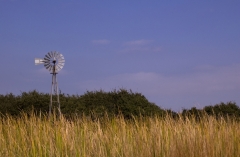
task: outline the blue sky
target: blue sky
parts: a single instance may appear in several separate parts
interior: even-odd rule
[[[12,93],[19,94],[24,91],[36,90],[46,93],[50,91],[51,83],[51,76],[44,66],[34,66],[34,57],[43,58],[47,52],[55,50],[63,54],[66,60],[65,66],[58,74],[59,87],[63,93],[83,95],[88,89],[89,91],[102,89],[106,91],[123,88],[142,93],[150,102],[154,102],[161,107],[178,111],[184,108],[196,107],[201,108],[207,105],[213,105],[220,102],[233,101],[240,105],[240,0],[224,1],[220,0],[204,1],[192,1],[188,0],[178,1],[132,1],[128,0],[116,1],[100,1],[54,0],[50,1],[44,0],[0,0],[0,56],[2,62],[0,68],[0,94]]]

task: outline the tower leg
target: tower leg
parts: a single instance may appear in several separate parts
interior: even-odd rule
[[[54,81],[54,74],[52,74],[52,82],[51,87],[50,98],[49,111],[49,116],[51,116],[52,102],[52,97],[53,99],[52,93],[53,95]]]
[[[59,114],[60,117],[61,114],[60,103],[59,96],[59,92],[57,78],[55,74],[55,93],[57,96],[57,105],[59,106],[57,106]]]
[[[57,104],[57,112],[59,113],[59,117],[61,115],[60,102],[59,97],[59,93],[57,79],[56,74],[58,73],[52,73],[52,81],[51,90],[50,101],[49,110],[49,114],[50,116],[52,111],[53,105],[52,106],[53,102],[56,102]],[[57,100],[55,101],[53,101],[53,95],[55,95]]]

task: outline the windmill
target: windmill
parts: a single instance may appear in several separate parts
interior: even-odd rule
[[[54,51],[50,51],[45,55],[44,59],[36,58],[35,59],[35,65],[44,64],[45,68],[50,71],[50,74],[52,74],[52,80],[50,96],[49,113],[49,115],[51,115],[52,105],[54,101],[55,103],[56,101],[59,114],[61,114],[60,105],[59,97],[59,93],[57,79],[57,74],[63,67],[65,63],[65,60],[63,55],[58,52]],[[55,98],[57,99],[53,101],[53,96],[57,97]]]

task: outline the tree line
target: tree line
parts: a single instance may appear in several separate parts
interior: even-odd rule
[[[67,117],[76,116],[91,116],[104,117],[107,113],[108,117],[121,115],[128,119],[134,117],[140,117],[158,116],[162,117],[166,115],[170,115],[174,118],[179,118],[179,116],[187,117],[191,117],[193,116],[197,119],[199,119],[206,115],[218,117],[229,118],[229,117],[240,118],[240,109],[235,102],[220,103],[212,106],[206,106],[202,109],[198,109],[194,107],[190,109],[183,109],[183,112],[177,113],[171,110],[165,110],[153,103],[148,101],[145,96],[140,93],[135,93],[130,90],[122,89],[106,92],[102,90],[96,91],[88,91],[81,95],[72,95],[61,93],[59,94],[61,106],[61,111],[63,115]],[[50,94],[39,92],[34,90],[27,92],[23,92],[19,95],[15,95],[11,93],[3,95],[0,95],[0,112],[2,116],[6,115],[17,116],[21,115],[22,112],[27,113],[31,113],[33,112],[38,115],[38,114],[43,113],[48,114],[50,98]]]
[[[121,89],[119,90],[115,90],[110,92],[106,92],[102,90],[98,91],[88,91],[82,95],[72,95],[61,93],[59,95],[60,102],[61,108],[61,113],[66,116],[71,116],[76,115],[80,116],[85,115],[85,116],[94,115],[98,117],[104,116],[106,114],[111,117],[121,114],[126,118],[130,118],[133,116],[144,116],[163,115],[165,111],[153,103],[149,102],[141,93],[134,93],[130,90]],[[21,94],[16,96],[11,93],[4,95],[0,95],[0,113],[3,115],[19,116],[22,112],[27,113],[35,112],[35,114],[44,113],[48,113],[49,109],[50,95],[46,93],[42,93],[35,90],[28,92],[22,92]]]
[[[195,107],[190,108],[192,109],[184,109],[181,114],[185,117],[193,117],[193,115],[197,120],[203,118],[205,115],[212,116],[218,119],[221,118],[228,119],[232,119],[232,118],[240,120],[240,109],[238,105],[234,102],[230,102],[232,101],[226,103],[222,102],[221,103],[211,106],[206,106],[202,109],[198,109]]]

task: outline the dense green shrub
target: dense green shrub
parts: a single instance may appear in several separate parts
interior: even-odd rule
[[[179,114],[171,110],[163,110],[158,106],[153,103],[149,102],[141,93],[134,93],[130,90],[121,89],[119,90],[114,90],[110,92],[106,92],[102,90],[96,91],[88,91],[82,95],[72,95],[60,93],[61,112],[67,117],[76,116],[81,116],[83,115],[92,117],[93,116],[102,117],[106,115],[106,114],[110,117],[115,116],[120,114],[126,118],[130,118],[133,116],[137,117],[141,115],[143,117],[156,115],[159,116],[163,116],[167,114],[173,118],[178,119],[180,115],[184,117],[194,117],[199,120],[206,115],[214,116],[217,118],[221,117],[226,118],[236,118],[240,119],[240,109],[235,102],[222,103],[211,106],[207,106],[202,109],[198,109],[194,107],[189,110],[185,109]],[[50,94],[42,93],[35,90],[28,92],[22,92],[20,95],[16,96],[11,93],[4,95],[0,95],[0,113],[4,115],[8,114],[14,116],[18,116],[22,112],[26,113],[35,112],[35,114],[43,113],[48,114],[49,108],[50,98]]]
[[[50,98],[49,94],[40,93],[35,90],[28,92],[22,92],[21,95],[16,96],[11,93],[9,94],[4,95],[0,95],[0,112],[3,114],[7,114],[15,116],[21,114],[19,113],[24,112],[28,113],[33,111],[33,110],[37,113],[41,112],[45,112],[48,111]]]
[[[166,112],[153,103],[150,103],[142,94],[138,93],[134,93],[130,90],[120,89],[109,92],[104,92],[103,90],[97,91],[92,92],[88,91],[83,95],[70,95],[62,93],[60,95],[61,111],[65,116],[78,115],[87,115],[85,116],[94,115],[100,117],[106,114],[109,116],[113,116],[121,114],[126,118],[130,118],[133,116],[143,116],[162,115]],[[12,93],[5,95],[0,95],[0,111],[2,114],[19,115],[20,112],[24,112],[28,113],[33,111],[33,109],[35,113],[43,112],[44,113],[48,113],[50,98],[49,94],[40,93],[35,90],[28,92],[23,92],[18,96],[13,95]]]
[[[232,118],[236,119],[240,119],[240,109],[236,104],[235,102],[230,102],[224,103],[222,102],[213,106],[206,106],[202,109],[197,109],[194,107],[188,110],[186,109],[183,110],[182,115],[185,117],[189,117],[193,116],[197,119],[200,119],[205,116],[204,115],[208,114],[207,115],[216,117],[217,119],[220,118],[232,119]]]

